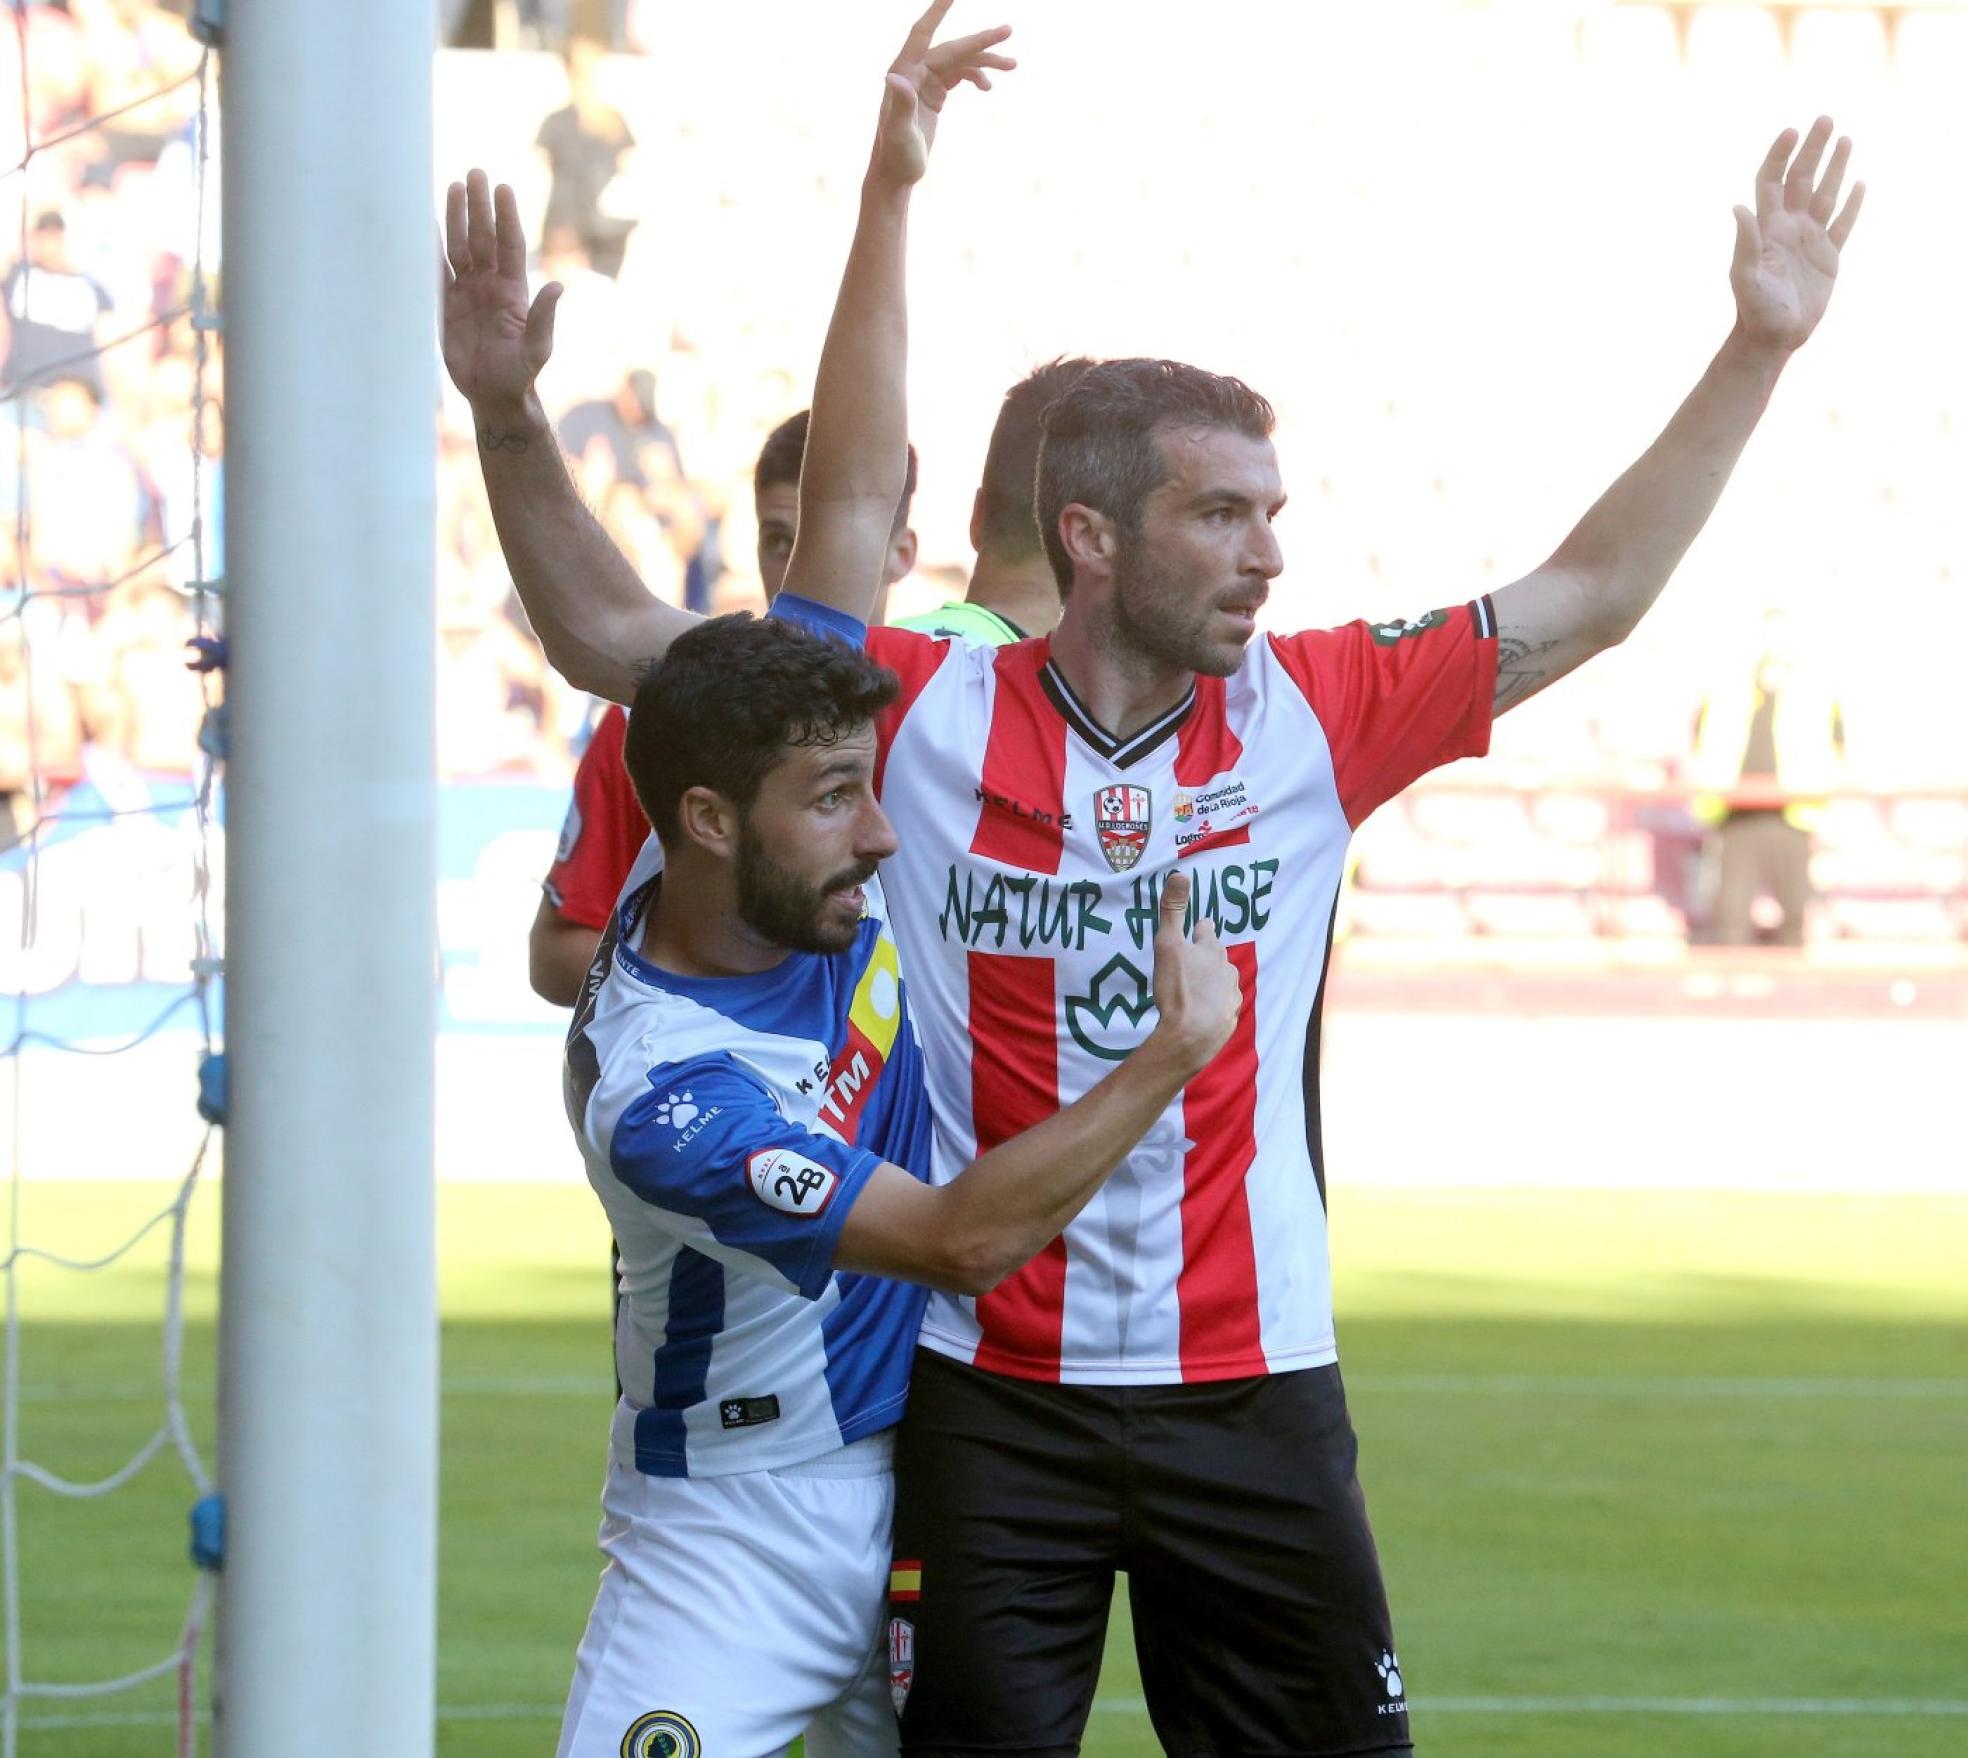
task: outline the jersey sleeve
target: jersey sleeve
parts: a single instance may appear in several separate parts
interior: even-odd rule
[[[1431,612],[1413,622],[1353,623],[1334,629],[1270,638],[1272,652],[1307,700],[1327,735],[1339,798],[1349,824],[1356,827],[1376,809],[1432,768],[1488,751],[1497,665],[1496,623],[1491,601],[1485,596],[1466,605]]]
[[[892,625],[871,628],[837,609],[782,591],[774,600],[768,614],[793,621],[815,633],[828,635],[865,647],[873,659],[896,674],[900,686],[896,697],[876,718],[878,749],[877,789],[892,739],[920,693],[956,644],[951,640]]]
[[[851,1206],[881,1160],[876,1154],[804,1128],[782,1115],[765,1086],[727,1054],[651,1070],[649,1091],[632,1102],[619,1118],[609,1144],[610,1167],[625,1186],[654,1208],[696,1220],[709,1229],[711,1243],[692,1243],[737,1269],[766,1267],[812,1300],[828,1287],[839,1236]]]
[[[794,623],[816,634],[833,637],[855,646],[867,646],[870,631],[867,624],[843,611],[790,592],[782,591],[772,601],[766,615]]]
[[[619,706],[611,706],[599,721],[578,766],[571,799],[554,860],[543,886],[550,903],[563,920],[598,930],[605,929],[621,889],[650,831],[622,762],[627,716]]]
[[[885,772],[887,755],[896,735],[926,685],[949,656],[963,644],[958,641],[896,626],[881,626],[870,631],[868,645],[871,656],[897,676],[900,685],[896,697],[876,718],[878,753],[877,792]]]

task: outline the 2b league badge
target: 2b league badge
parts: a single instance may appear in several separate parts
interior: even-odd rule
[[[1150,789],[1126,785],[1118,785],[1099,789],[1095,797],[1095,824],[1101,851],[1111,869],[1117,873],[1129,871],[1137,865],[1145,852],[1151,823],[1152,805]]]

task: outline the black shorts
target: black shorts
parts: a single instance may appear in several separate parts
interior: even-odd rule
[[[1143,1691],[1155,1733],[1171,1758],[1319,1758],[1411,1750],[1406,1706],[1378,1560],[1356,1474],[1357,1447],[1336,1366],[1213,1383],[1132,1387],[1065,1386],[992,1375],[919,1349],[898,1451],[890,1642],[905,1754],[1076,1754],[1097,1683],[1115,1571],[1128,1573]]]

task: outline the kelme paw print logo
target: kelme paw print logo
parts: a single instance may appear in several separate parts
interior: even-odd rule
[[[1390,1651],[1383,1651],[1374,1668],[1383,1681],[1389,1699],[1399,1699],[1403,1694],[1404,1688],[1397,1657]]]
[[[693,1103],[694,1093],[687,1091],[680,1095],[671,1092],[656,1111],[656,1119],[659,1124],[675,1127],[680,1130],[688,1126],[699,1114],[699,1108]]]

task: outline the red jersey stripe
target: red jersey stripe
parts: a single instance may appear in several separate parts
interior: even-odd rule
[[[972,1108],[977,1150],[981,1154],[1053,1115],[1059,1107],[1057,1003],[1053,960],[972,951],[968,955],[972,1065]],[[982,1335],[974,1360],[978,1367],[1019,1377],[1059,1379],[1066,1267],[1065,1240],[1059,1239],[975,1304]]]
[[[951,641],[934,639],[913,631],[878,625],[868,631],[867,650],[872,658],[898,675],[901,687],[895,700],[876,717],[878,747],[873,785],[880,797],[887,759],[894,737],[913,705],[953,646]]]
[[[1046,641],[1032,641],[1000,649],[995,661],[996,687],[980,782],[981,801],[971,854],[1034,872],[1055,876],[1059,870],[1063,846],[1066,723],[1044,694],[1039,679],[1049,651]]]
[[[1179,787],[1199,787],[1218,775],[1235,768],[1243,754],[1243,746],[1228,722],[1226,711],[1226,682],[1220,677],[1199,675],[1196,679],[1194,705],[1179,732],[1174,776]]]
[[[1257,1079],[1257,946],[1247,941],[1224,949],[1239,977],[1243,1005],[1230,1042],[1183,1093],[1184,1132],[1195,1145],[1185,1158],[1181,1208],[1182,1266],[1177,1279],[1181,1368],[1185,1382],[1260,1375],[1269,1371],[1261,1345],[1256,1264],[1245,1180],[1257,1153],[1254,1120]]]
[[[1179,732],[1174,774],[1179,789],[1201,788],[1215,778],[1234,769],[1243,757],[1243,745],[1229,725],[1226,710],[1226,682],[1218,676],[1197,676],[1193,709]],[[1178,859],[1187,857],[1249,842],[1249,824],[1241,824],[1187,844],[1178,841]]]

